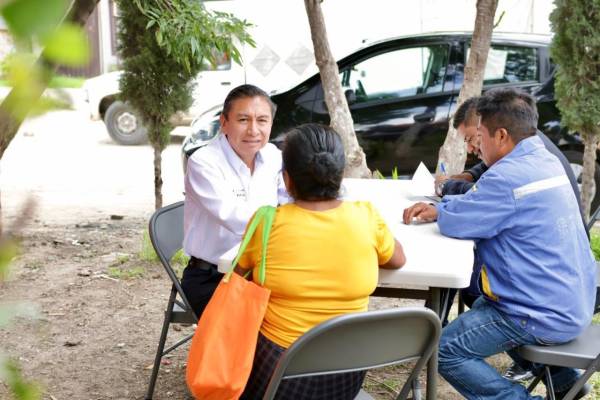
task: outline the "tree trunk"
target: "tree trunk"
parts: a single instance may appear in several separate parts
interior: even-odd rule
[[[152,144],[154,152],[154,178],[155,200],[155,209],[157,210],[162,207],[162,183],[163,185],[162,176],[162,171],[161,167],[162,161],[162,148],[156,144]]]
[[[480,95],[482,89],[484,74],[490,46],[492,33],[494,25],[494,18],[497,7],[498,0],[478,0],[476,5],[477,11],[470,53],[464,73],[464,81],[461,88],[457,102],[457,107],[461,105],[465,100],[471,97]],[[449,128],[446,138],[443,145],[439,151],[439,157],[437,171],[439,174],[439,164],[444,163],[448,174],[455,174],[463,171],[466,159],[466,147],[463,139],[452,126],[452,121],[450,121]]]
[[[35,63],[43,70],[46,71],[39,85],[34,85],[26,99],[21,97],[18,91],[12,90],[0,105],[0,160],[19,128],[26,116],[27,112],[22,111],[34,105],[42,95],[52,77],[52,72],[59,66],[47,60],[43,51]],[[76,0],[72,3],[64,21],[70,21],[81,26],[85,25],[86,21],[100,0]]]
[[[581,195],[581,202],[583,209],[586,222],[588,222],[591,212],[591,204],[596,192],[595,182],[594,178],[596,165],[596,152],[600,138],[600,132],[593,132],[591,133],[583,133],[584,148]]]
[[[310,27],[316,63],[319,69],[326,103],[331,121],[330,126],[340,134],[344,144],[346,157],[346,165],[344,176],[359,178],[371,177],[371,173],[366,164],[365,156],[357,140],[352,119],[346,98],[344,95],[339,77],[339,69],[329,47],[325,23],[320,4],[322,0],[304,0]]]

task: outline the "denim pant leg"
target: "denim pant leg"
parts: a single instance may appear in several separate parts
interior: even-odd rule
[[[489,399],[499,400],[536,399],[541,400],[540,396],[531,396],[522,385],[512,383],[501,376],[495,369],[485,362],[486,357],[510,350],[524,344],[536,343],[536,339],[522,328],[505,317],[498,311],[485,298],[481,297],[473,304],[472,310],[462,314],[443,329],[439,349],[439,372],[455,389],[468,399],[476,399],[480,400]]]

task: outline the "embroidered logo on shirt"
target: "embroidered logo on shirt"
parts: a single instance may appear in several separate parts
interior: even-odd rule
[[[236,198],[239,199],[247,200],[247,193],[244,187],[239,189],[233,189],[233,193]]]

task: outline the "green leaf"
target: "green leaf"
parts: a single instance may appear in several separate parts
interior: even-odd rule
[[[8,269],[11,262],[18,253],[18,248],[17,244],[13,241],[3,241],[0,247],[0,281],[4,280],[8,275]],[[1,321],[1,315],[0,318]]]
[[[156,22],[155,20],[150,20],[146,26],[146,29],[148,29],[152,27]]]
[[[52,32],[58,25],[66,13],[67,8],[69,4],[66,0],[14,0],[1,7],[1,14],[12,33],[19,38],[28,38],[32,36],[37,36],[44,37]]]
[[[4,358],[0,358],[0,378],[5,382],[16,400],[37,400],[41,398],[41,390],[36,384],[26,381],[22,376],[19,366],[15,361]]]
[[[197,39],[194,37],[192,37],[191,40],[191,45],[192,55],[195,55],[199,50],[199,45]]]
[[[375,170],[373,173],[373,177],[376,179],[385,179],[384,175],[378,170]]]
[[[85,65],[89,60],[89,56],[90,52],[87,38],[82,28],[76,25],[64,23],[45,41],[45,47],[44,51],[48,59],[67,66],[74,67]]]

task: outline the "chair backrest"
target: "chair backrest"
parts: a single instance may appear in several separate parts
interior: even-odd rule
[[[598,220],[600,217],[600,205],[590,216],[589,220],[586,226],[587,233],[588,232],[591,236],[591,230],[593,227],[597,219]]]
[[[189,307],[189,304],[186,299],[177,276],[171,265],[170,260],[177,251],[181,249],[184,237],[183,220],[184,202],[182,201],[163,207],[155,211],[150,220],[149,225],[149,235],[153,246],[162,264],[181,297]]]
[[[437,347],[441,331],[441,324],[437,315],[429,309],[420,307],[383,310],[342,315],[320,324],[304,334],[285,351],[277,364],[265,393],[264,399],[273,399],[281,380],[299,377],[365,370],[409,361],[418,360],[407,383],[411,383]],[[409,386],[405,384],[403,391],[407,394]]]

